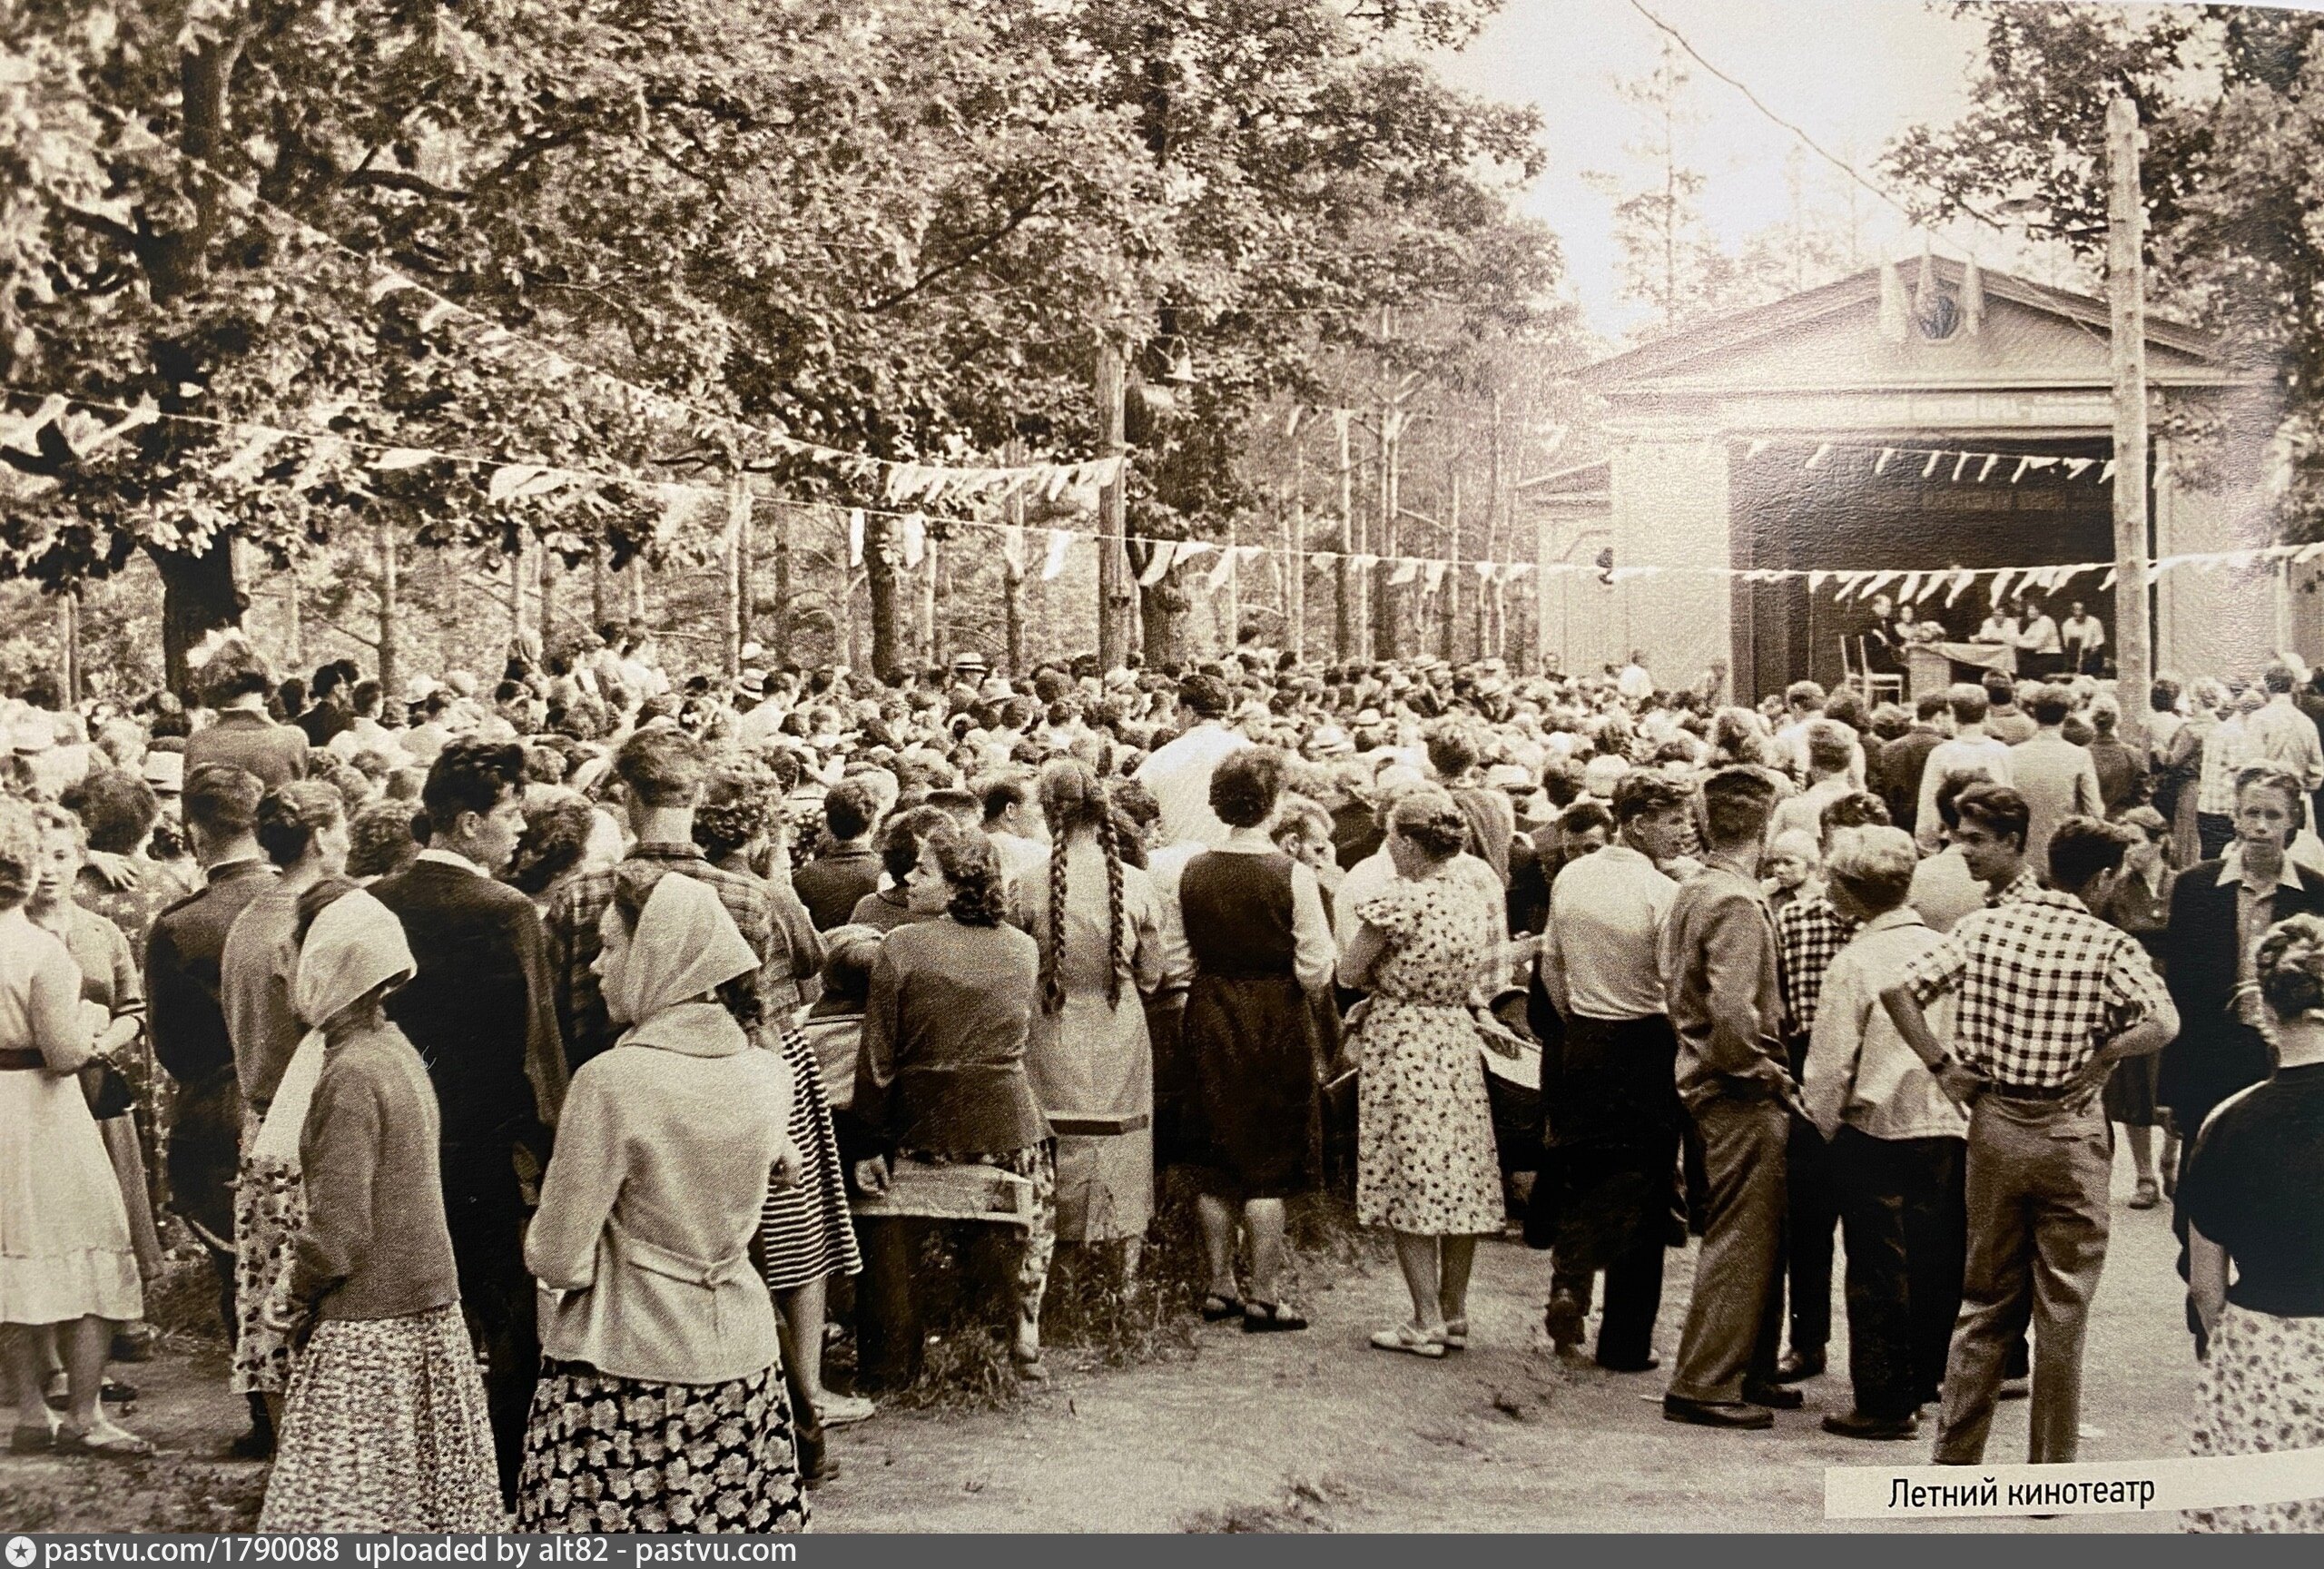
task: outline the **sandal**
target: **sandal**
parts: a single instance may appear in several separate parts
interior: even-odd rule
[[[103,1379],[101,1389],[101,1401],[105,1404],[128,1405],[135,1403],[142,1394],[136,1386],[107,1377]],[[65,1376],[61,1372],[53,1376],[44,1395],[45,1403],[56,1410],[64,1410],[69,1403],[69,1394]]]
[[[1243,1331],[1250,1334],[1304,1331],[1309,1327],[1308,1320],[1295,1309],[1285,1304],[1253,1301],[1245,1304]]]
[[[150,1441],[125,1429],[108,1425],[106,1428],[92,1431],[59,1430],[54,1446],[57,1453],[117,1459],[143,1457],[153,1455],[155,1447]]]
[[[61,1425],[53,1416],[45,1426],[30,1426],[19,1423],[13,1429],[8,1451],[13,1455],[47,1454],[55,1448]]]
[[[1468,1348],[1470,1332],[1468,1319],[1464,1317],[1447,1319],[1442,1337],[1443,1344],[1450,1350],[1464,1350]]]
[[[1433,1334],[1410,1322],[1376,1332],[1369,1339],[1374,1348],[1411,1354],[1431,1359],[1440,1359],[1447,1355],[1447,1345],[1439,1334]]]
[[[1246,1311],[1245,1304],[1238,1298],[1214,1292],[1206,1295],[1201,1305],[1200,1312],[1204,1322],[1214,1323],[1243,1317]]]

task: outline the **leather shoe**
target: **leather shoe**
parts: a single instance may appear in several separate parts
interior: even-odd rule
[[[1852,1409],[1846,1413],[1833,1413],[1824,1416],[1821,1425],[1824,1431],[1839,1436],[1873,1441],[1897,1441],[1916,1439],[1919,1436],[1919,1423],[1914,1415],[1893,1418],[1874,1417]]]
[[[1827,1367],[1825,1351],[1819,1349],[1810,1353],[1794,1352],[1780,1359],[1772,1381],[1779,1385],[1790,1385],[1804,1382],[1822,1376]]]
[[[1741,1403],[1709,1402],[1666,1395],[1663,1401],[1663,1414],[1666,1420],[1685,1424],[1732,1430],[1763,1430],[1773,1426],[1772,1413],[1758,1406]]]
[[[1579,1345],[1584,1337],[1586,1312],[1578,1298],[1568,1292],[1558,1292],[1551,1297],[1544,1309],[1544,1327],[1553,1345],[1561,1349],[1569,1349]]]
[[[1800,1391],[1773,1384],[1747,1380],[1741,1392],[1745,1403],[1772,1410],[1798,1410],[1804,1406],[1804,1396]]]
[[[1658,1370],[1661,1366],[1659,1357],[1649,1355],[1636,1362],[1610,1361],[1601,1357],[1593,1358],[1595,1365],[1600,1368],[1616,1374],[1639,1374]]]

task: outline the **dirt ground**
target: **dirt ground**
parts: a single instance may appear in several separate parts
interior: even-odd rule
[[[1473,1349],[1436,1363],[1370,1350],[1365,1337],[1400,1315],[1401,1283],[1385,1261],[1359,1261],[1306,1288],[1314,1328],[1305,1335],[1247,1337],[1231,1325],[1199,1328],[1191,1353],[1121,1369],[1053,1352],[1054,1382],[1008,1411],[886,1413],[833,1436],[842,1474],[813,1495],[818,1531],[1211,1531],[1820,1530],[1824,1466],[1925,1461],[1928,1444],[1866,1446],[1823,1435],[1820,1412],[1846,1404],[1844,1313],[1837,1311],[1832,1372],[1807,1386],[1807,1409],[1778,1415],[1773,1433],[1723,1435],[1663,1422],[1658,1403],[1665,1374],[1616,1377],[1551,1351],[1539,1327],[1547,1258],[1510,1243],[1481,1248],[1472,1308]],[[163,1447],[154,1460],[121,1464],[0,1457],[0,1525],[34,1529],[246,1529],[263,1488],[263,1467],[211,1459],[239,1427],[240,1404],[225,1396],[222,1353],[178,1341],[157,1361],[125,1371],[145,1392],[130,1421]],[[2119,1169],[2113,1241],[2086,1352],[2083,1459],[2183,1455],[2195,1365],[2183,1330],[2167,1211],[2129,1212],[2127,1166]],[[1673,1256],[1657,1344],[1667,1362],[1676,1347],[1692,1255]],[[2170,1516],[2107,1516],[2010,1524],[2013,1530],[2171,1530]],[[2024,1458],[2025,1406],[2003,1405],[1989,1455],[1997,1463]]]

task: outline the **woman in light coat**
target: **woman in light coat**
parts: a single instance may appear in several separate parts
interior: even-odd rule
[[[710,886],[688,876],[664,875],[643,895],[625,882],[604,916],[599,972],[612,1020],[627,1031],[575,1076],[526,1246],[526,1263],[541,1285],[543,1366],[531,1412],[517,1500],[518,1530],[560,1532],[797,1532],[808,1522],[773,1306],[748,1256],[770,1182],[795,1182],[800,1156],[786,1130],[795,1088],[784,1056],[753,1047],[746,1031],[758,961]]]

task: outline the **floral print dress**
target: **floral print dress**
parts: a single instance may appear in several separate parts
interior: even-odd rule
[[[1370,1009],[1361,1026],[1357,1205],[1360,1221],[1413,1234],[1452,1236],[1497,1233],[1504,1225],[1506,1212],[1479,1038],[1467,1008],[1474,964],[1502,939],[1498,916],[1478,887],[1443,873],[1419,882],[1403,881],[1354,913],[1388,939],[1388,952],[1374,968]]]

